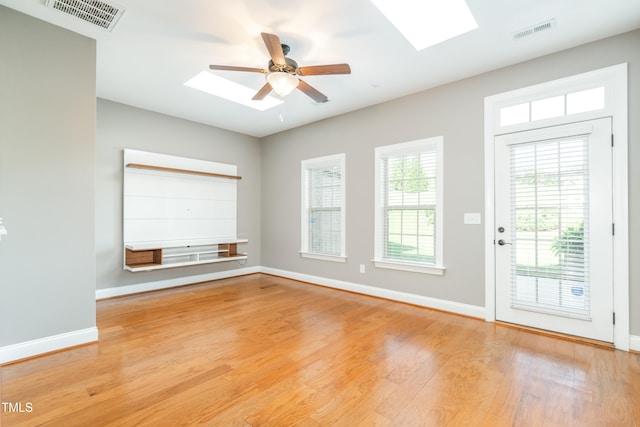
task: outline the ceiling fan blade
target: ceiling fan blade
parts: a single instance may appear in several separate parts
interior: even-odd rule
[[[350,66],[347,64],[333,64],[329,65],[322,65],[314,66],[298,67],[298,73],[303,76],[320,75],[343,74],[350,74],[351,72]]]
[[[265,98],[272,90],[272,86],[267,82],[256,94],[252,99],[253,100],[261,100]]]
[[[268,50],[272,60],[274,64],[279,65],[286,65],[284,54],[279,37],[277,35],[266,33],[260,33]]]
[[[328,101],[328,97],[323,94],[305,82],[299,79],[299,83],[297,87],[299,89],[304,93],[319,103],[323,103]]]
[[[268,72],[264,69],[259,68],[243,67],[233,66],[215,65],[211,65],[208,67],[212,70],[236,71],[251,72],[265,73]]]

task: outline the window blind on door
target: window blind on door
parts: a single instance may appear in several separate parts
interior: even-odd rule
[[[589,184],[588,137],[584,135],[538,142],[511,145],[511,218],[514,225],[512,238],[511,293],[512,307],[547,312],[568,317],[588,318],[590,305],[589,256]]]

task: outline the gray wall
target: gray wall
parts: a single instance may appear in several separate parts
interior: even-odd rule
[[[95,41],[0,6],[0,214],[9,233],[0,240],[0,347],[58,334],[95,327],[95,284],[96,280],[94,206],[96,87],[96,46]]]
[[[483,125],[484,97],[503,92],[624,62],[629,62],[629,105],[630,219],[640,215],[640,169],[632,166],[640,164],[640,148],[637,141],[640,128],[640,30],[632,32],[512,66],[341,116],[263,138],[263,157],[262,264],[270,267],[380,287],[484,307],[484,267],[483,226],[463,225],[464,212],[484,212]],[[374,247],[374,147],[438,135],[444,136],[444,260],[447,270],[443,277],[375,268],[371,263]],[[300,160],[341,152],[346,152],[347,217],[346,222],[348,261],[344,264],[301,258],[298,252],[300,248]],[[634,261],[640,254],[640,223],[630,222],[631,307],[640,307],[640,266]],[[631,334],[640,335],[640,313],[631,309]],[[366,274],[359,274],[359,264],[366,264]]]
[[[98,99],[96,162],[96,231],[97,289],[101,289],[198,275],[250,266],[257,266],[261,264],[260,247],[260,207],[261,147],[259,139],[244,135],[132,107],[106,100]],[[248,239],[250,243],[239,246],[239,250],[249,252],[248,261],[240,263],[236,261],[134,273],[123,270],[122,206],[123,150],[126,148],[180,156],[238,165],[238,173],[242,178],[238,183],[238,237]]]
[[[96,108],[95,87],[96,42],[0,6],[0,213],[10,234],[0,241],[0,346],[95,326],[94,290],[188,276],[241,267],[235,263],[179,268],[147,273],[130,273],[122,270],[122,149],[129,148],[237,164],[242,179],[238,192],[238,235],[250,240],[248,266],[259,265],[381,287],[480,306],[484,305],[483,226],[463,225],[463,212],[484,212],[483,185],[483,104],[485,96],[623,62],[629,62],[630,219],[640,214],[640,170],[640,148],[637,143],[640,124],[640,30],[530,61],[272,136],[259,139],[99,99]],[[445,224],[444,254],[447,272],[441,277],[373,268],[373,147],[443,134],[444,138]],[[300,258],[300,160],[341,152],[347,154],[347,264]],[[631,307],[640,306],[640,265],[634,262],[640,252],[640,224],[630,221]],[[631,334],[640,335],[640,315],[631,309]],[[359,263],[367,266],[366,274],[359,274]]]

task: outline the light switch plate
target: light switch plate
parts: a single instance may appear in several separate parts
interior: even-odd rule
[[[481,214],[479,213],[464,213],[464,224],[481,224]]]

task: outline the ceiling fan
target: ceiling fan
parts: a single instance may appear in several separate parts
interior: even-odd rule
[[[267,33],[260,33],[263,39],[271,58],[266,69],[245,67],[217,65],[209,65],[211,70],[255,72],[265,74],[267,82],[256,94],[252,100],[263,100],[272,90],[282,97],[287,95],[297,88],[317,102],[321,103],[329,101],[326,96],[298,77],[301,76],[325,75],[338,74],[350,74],[351,70],[349,64],[336,64],[299,67],[296,61],[286,57],[290,50],[289,46],[280,42],[280,38],[276,35]]]

